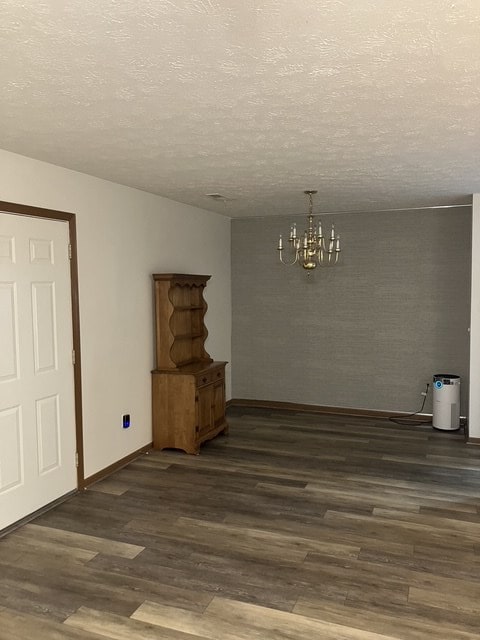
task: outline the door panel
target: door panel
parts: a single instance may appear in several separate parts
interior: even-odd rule
[[[35,372],[38,373],[56,369],[57,365],[57,350],[56,339],[57,333],[55,325],[55,291],[53,282],[32,282],[33,331],[35,362]]]
[[[15,283],[9,282],[5,283],[0,283],[0,308],[2,311],[0,315],[0,382],[5,382],[18,378],[18,345],[17,338],[18,334],[17,317],[16,292]]]
[[[74,387],[72,356],[73,341],[71,300],[70,267],[68,255],[69,233],[68,222],[0,213],[0,509],[0,530],[76,488],[77,482],[75,458],[76,444]]]
[[[222,380],[214,385],[213,394],[213,405],[214,421],[215,427],[225,422],[225,392],[224,381]]]
[[[19,406],[16,406],[0,411],[0,427],[1,441],[2,445],[0,449],[0,493],[15,488],[23,483],[23,456],[22,437],[21,410]]]
[[[206,385],[208,386],[201,387],[197,389],[198,398],[197,409],[198,410],[197,423],[199,427],[199,433],[201,435],[211,430],[213,426],[212,415],[212,385]]]
[[[52,470],[60,466],[60,442],[61,440],[59,414],[59,394],[47,398],[43,398],[36,401],[37,436],[39,473],[42,474]]]

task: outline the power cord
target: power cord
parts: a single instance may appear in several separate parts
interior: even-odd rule
[[[409,426],[419,426],[425,424],[431,424],[431,420],[412,420],[412,418],[422,412],[425,404],[429,389],[430,385],[431,384],[427,383],[425,390],[422,394],[424,396],[422,404],[419,410],[415,412],[400,418],[401,417],[392,416],[387,419],[392,422],[400,425]]]

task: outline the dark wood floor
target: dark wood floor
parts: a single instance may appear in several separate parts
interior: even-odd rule
[[[0,638],[4,640],[42,639],[291,640],[479,639],[480,631],[480,447],[465,445],[461,434],[435,432],[431,428],[396,426],[385,421],[251,410],[230,412],[230,437],[220,437],[204,446],[199,457],[176,452],[153,452],[0,540]]]

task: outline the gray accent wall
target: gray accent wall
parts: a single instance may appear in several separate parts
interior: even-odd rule
[[[421,393],[435,373],[454,373],[462,377],[462,415],[466,415],[469,363],[470,275],[471,263],[471,208],[417,211],[326,215],[321,217],[325,229],[334,222],[344,248],[339,265],[333,268],[316,269],[309,278],[299,265],[289,267],[279,264],[276,248],[279,232],[286,238],[292,221],[302,232],[307,216],[236,219],[232,221],[232,397],[237,398],[392,411],[418,411],[422,401]],[[424,411],[431,412],[432,398],[431,387]]]

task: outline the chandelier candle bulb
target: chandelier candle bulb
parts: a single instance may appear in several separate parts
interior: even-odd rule
[[[278,245],[278,250],[280,250],[280,252],[283,248],[283,243],[282,236],[280,233]]]

